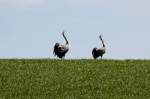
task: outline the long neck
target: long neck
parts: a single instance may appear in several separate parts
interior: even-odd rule
[[[104,41],[103,40],[101,36],[100,37],[101,42],[102,40],[103,47],[105,47]]]
[[[64,34],[63,32],[63,36],[66,42],[66,44],[70,44],[69,43],[65,35]]]

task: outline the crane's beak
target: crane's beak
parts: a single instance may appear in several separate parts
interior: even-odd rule
[[[62,35],[64,35],[64,31],[63,30]]]

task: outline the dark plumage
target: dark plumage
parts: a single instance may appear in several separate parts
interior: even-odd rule
[[[53,54],[58,57],[60,58],[64,58],[69,49],[69,43],[67,39],[64,34],[64,32],[62,32],[62,34],[66,42],[66,44],[62,45],[58,43],[57,42],[54,46],[54,49]]]
[[[103,53],[104,55],[106,51],[104,42],[101,35],[99,37],[102,42],[103,46],[102,48],[95,48],[92,50],[92,54],[94,59],[98,58],[100,55],[101,59],[103,57]]]

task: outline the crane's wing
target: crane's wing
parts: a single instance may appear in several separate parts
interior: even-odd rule
[[[59,46],[59,50],[60,52],[64,52],[69,50],[69,48],[68,44],[66,45],[61,45]]]

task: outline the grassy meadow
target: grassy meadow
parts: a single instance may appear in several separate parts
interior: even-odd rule
[[[150,61],[146,60],[126,60],[122,61],[116,60],[77,60],[63,60],[41,59],[2,59],[0,61],[0,99],[150,99]]]

